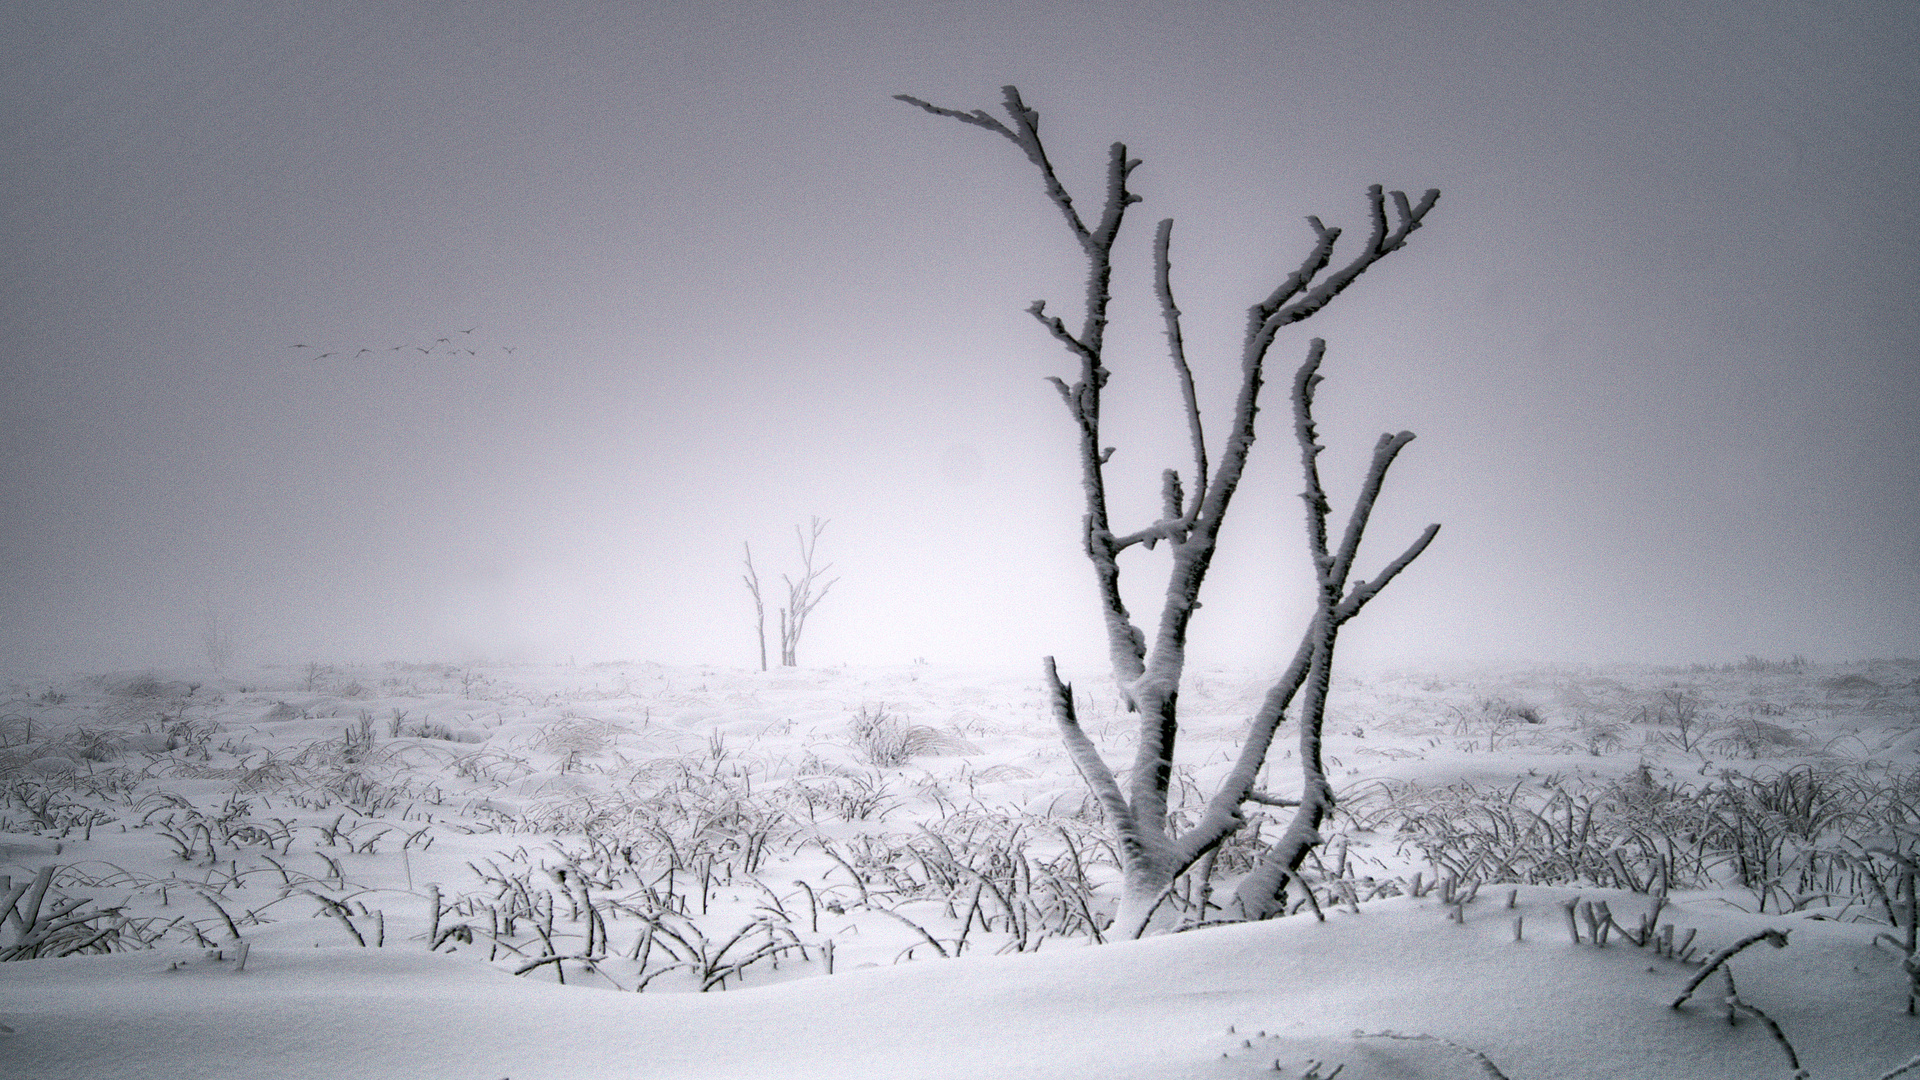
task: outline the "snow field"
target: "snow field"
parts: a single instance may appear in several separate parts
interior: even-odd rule
[[[1770,925],[1788,930],[1788,948],[1751,947],[1729,962],[1741,1000],[1775,1022],[1814,1076],[1878,1077],[1920,1052],[1920,1029],[1907,1013],[1901,860],[1915,852],[1915,672],[1905,667],[1397,675],[1342,682],[1329,713],[1329,766],[1347,807],[1313,869],[1313,905],[1286,919],[1091,947],[1110,916],[1114,868],[1096,817],[1041,711],[1039,679],[931,668],[754,672],[627,665],[585,669],[406,666],[337,671],[314,666],[234,677],[140,674],[17,686],[0,714],[0,867],[14,896],[0,977],[0,1076],[1331,1076],[1483,1076],[1475,1050],[1510,1077],[1790,1075],[1781,1044],[1748,1012],[1727,1023],[1718,973],[1682,1010],[1667,1005],[1710,953]],[[1196,804],[1263,683],[1240,673],[1189,674],[1180,786]],[[1130,728],[1110,697],[1083,691],[1082,720],[1112,753]],[[1168,905],[1168,928],[1217,919],[1195,880]],[[1686,953],[1628,940],[1665,891],[1658,915]],[[1258,850],[1250,831],[1216,862],[1218,893]],[[1284,794],[1292,774],[1282,749],[1262,786]]]

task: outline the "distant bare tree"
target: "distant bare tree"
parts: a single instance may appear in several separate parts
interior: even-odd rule
[[[784,666],[797,666],[797,648],[807,617],[825,597],[837,578],[820,585],[817,596],[813,590],[832,564],[816,568],[814,564],[817,541],[827,522],[816,517],[811,519],[811,534],[803,534],[796,524],[796,531],[802,562],[802,573],[798,579],[782,575],[789,590],[789,604],[781,612],[781,642],[782,662]]]
[[[210,601],[203,609],[198,637],[202,652],[211,667],[217,672],[224,672],[233,659],[237,651],[237,643],[230,625],[223,619],[219,610]]]
[[[757,573],[752,562],[750,544],[743,542],[747,572],[744,579],[752,597],[756,610],[756,627],[759,647],[760,667],[762,671],[768,670],[767,647],[764,611],[764,604]]]
[[[1099,801],[1121,857],[1123,882],[1114,936],[1139,936],[1180,877],[1245,823],[1243,803],[1297,806],[1295,820],[1235,894],[1239,915],[1261,919],[1284,907],[1284,887],[1319,836],[1317,829],[1334,803],[1321,763],[1320,738],[1337,630],[1426,548],[1440,528],[1435,524],[1372,580],[1346,585],[1368,516],[1391,462],[1413,434],[1382,435],[1337,552],[1328,548],[1328,504],[1314,464],[1319,450],[1310,408],[1325,344],[1314,338],[1293,383],[1294,424],[1305,477],[1309,546],[1318,584],[1316,612],[1290,664],[1251,719],[1237,761],[1196,822],[1183,832],[1170,832],[1168,806],[1188,630],[1224,518],[1251,449],[1267,353],[1280,329],[1314,315],[1379,259],[1401,248],[1438,201],[1439,191],[1428,190],[1416,206],[1401,192],[1370,188],[1372,235],[1348,262],[1325,275],[1342,231],[1308,217],[1316,242],[1297,268],[1250,310],[1241,352],[1241,382],[1218,470],[1211,474],[1203,427],[1170,278],[1171,219],[1160,221],[1153,248],[1154,280],[1193,454],[1190,490],[1175,469],[1163,472],[1161,519],[1138,531],[1116,535],[1109,522],[1105,468],[1116,451],[1100,439],[1101,394],[1112,373],[1104,364],[1113,248],[1127,208],[1141,198],[1127,187],[1138,161],[1117,141],[1108,152],[1104,206],[1098,220],[1088,224],[1054,171],[1038,133],[1039,116],[1011,85],[1003,89],[1006,123],[984,110],[958,111],[902,94],[895,97],[931,113],[985,129],[1014,143],[1041,173],[1043,185],[1088,260],[1082,325],[1076,334],[1037,300],[1028,312],[1079,361],[1077,382],[1051,379],[1077,429],[1084,501],[1083,546],[1093,567],[1115,681],[1129,710],[1141,715],[1136,755],[1125,788],[1079,724],[1071,686],[1061,680],[1051,656],[1043,662],[1055,718],[1070,756]],[[1136,544],[1150,550],[1163,540],[1171,548],[1172,564],[1152,651],[1120,597],[1118,555]],[[1254,782],[1286,710],[1303,686],[1301,737],[1303,789],[1297,800],[1255,791]]]
[[[814,516],[811,520],[811,533],[803,532],[799,526],[795,526],[802,564],[801,574],[797,579],[783,574],[782,579],[789,589],[788,604],[778,611],[781,662],[783,666],[797,666],[797,648],[807,617],[825,597],[837,578],[821,584],[821,579],[832,565],[814,566],[817,541],[828,522]],[[759,579],[752,561],[750,546],[746,546],[746,573],[743,578],[755,602],[762,671],[768,670],[763,596]]]

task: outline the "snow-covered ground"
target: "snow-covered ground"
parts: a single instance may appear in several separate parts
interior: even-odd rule
[[[0,1076],[9,1077],[1287,1077],[1790,1077],[1785,1040],[1812,1077],[1885,1077],[1920,1055],[1920,1021],[1909,1014],[1901,861],[1920,849],[1920,664],[1887,664],[1398,674],[1339,680],[1328,719],[1328,764],[1345,803],[1312,870],[1313,903],[1270,923],[1186,928],[1219,915],[1191,881],[1165,907],[1166,931],[1136,942],[1092,943],[1110,911],[1114,870],[1094,811],[1052,731],[1038,677],[933,668],[748,671],[635,664],[572,668],[423,665],[138,673],[15,684],[0,709],[0,930],[0,977]],[[1177,790],[1192,804],[1210,789],[1265,682],[1245,672],[1189,671]],[[1125,762],[1130,720],[1083,672],[1080,715],[1116,764]],[[1770,928],[1786,932],[1784,949],[1759,942],[1728,961],[1742,1007],[1728,1024],[1727,982],[1715,971],[1682,1009],[1670,1006],[1715,952]],[[1222,894],[1259,846],[1251,831],[1219,856],[1213,889]],[[1284,741],[1262,785],[1282,796],[1298,785]],[[1270,837],[1287,811],[1268,809],[1259,824]]]

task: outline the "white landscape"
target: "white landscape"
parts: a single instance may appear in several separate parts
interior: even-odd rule
[[[337,6],[29,0],[0,7],[6,224],[0,246],[0,1080],[874,1078],[1421,1080],[1920,1080],[1920,310],[1911,302],[1920,255],[1920,21],[1911,2],[1410,5],[839,0]]]
[[[1341,805],[1305,875],[1316,904],[1269,922],[1191,928],[1222,915],[1184,880],[1142,941],[1092,943],[1111,916],[1115,867],[1097,815],[1046,711],[1042,678],[934,667],[745,670],[636,663],[570,667],[403,664],[145,672],[13,684],[0,715],[0,871],[11,879],[0,978],[0,1074],[9,1077],[1254,1077],[1750,1078],[1793,1075],[1782,1038],[1810,1076],[1838,1080],[1894,1075],[1920,1053],[1920,1021],[1906,1011],[1912,982],[1911,869],[1920,839],[1920,664],[1815,665],[1751,660],[1745,666],[1399,673],[1336,678],[1325,752]],[[1190,671],[1177,792],[1196,793],[1218,777],[1267,681],[1256,672]],[[1078,690],[1081,721],[1112,758],[1132,731],[1111,690]],[[1725,974],[1715,970],[1681,1009],[1670,1007],[1715,953],[1768,929],[1781,932],[1728,960],[1741,1003],[1729,1025]],[[1298,784],[1290,721],[1261,781],[1275,795]],[[1247,829],[1212,870],[1218,899],[1257,849]],[[1290,809],[1256,808],[1269,840]]]

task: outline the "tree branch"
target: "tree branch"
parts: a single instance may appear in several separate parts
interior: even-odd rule
[[[750,543],[743,541],[747,571],[743,578],[753,599],[756,610],[756,627],[758,636],[759,650],[762,672],[768,670],[764,616],[764,604],[757,573],[751,560]]]
[[[906,94],[894,95],[896,99],[919,107],[935,115],[948,117],[1002,135],[1014,143],[1040,170],[1050,198],[1066,217],[1070,228],[1083,245],[1090,241],[1091,234],[1078,215],[1071,198],[1055,174],[1038,135],[1039,114],[1024,104],[1016,87],[1009,85],[1002,88],[1003,105],[1018,130],[1011,129],[983,110],[967,112],[940,107]]]
[[[1045,313],[1046,301],[1037,299],[1027,309],[1028,313],[1044,326],[1051,335],[1065,344],[1085,361],[1089,361],[1098,367],[1099,359],[1088,346],[1066,329],[1063,322],[1056,316],[1049,316]]]
[[[1089,240],[1103,251],[1109,251],[1118,233],[1126,206],[1143,201],[1141,196],[1126,189],[1126,181],[1132,171],[1142,164],[1142,160],[1128,158],[1125,143],[1115,141],[1109,149],[1106,202],[1101,222]]]
[[[1114,451],[1100,442],[1101,393],[1110,374],[1102,362],[1107,309],[1111,298],[1111,248],[1121,228],[1126,208],[1141,199],[1127,188],[1127,179],[1141,161],[1127,157],[1125,143],[1112,143],[1107,157],[1105,206],[1098,225],[1090,229],[1077,212],[1072,198],[1055,173],[1039,135],[1039,113],[1025,105],[1015,86],[1003,86],[1003,107],[1011,124],[1001,122],[983,110],[965,111],[943,108],[903,93],[895,98],[926,111],[990,131],[1014,142],[1040,171],[1047,196],[1062,213],[1088,260],[1084,325],[1076,336],[1058,317],[1046,315],[1044,302],[1035,302],[1027,310],[1057,340],[1064,344],[1080,361],[1080,378],[1070,386],[1061,378],[1049,378],[1079,427],[1082,483],[1086,507],[1084,547],[1095,571],[1116,679],[1123,687],[1141,674],[1145,655],[1144,635],[1134,625],[1119,592],[1117,553],[1125,547],[1112,536],[1102,471]],[[1139,534],[1131,543],[1145,542],[1147,537]]]
[[[1341,234],[1340,228],[1326,228],[1316,215],[1306,219],[1316,234],[1316,243],[1296,270],[1281,282],[1266,299],[1250,308],[1247,340],[1250,345],[1257,334],[1286,302],[1306,289],[1311,281],[1329,263],[1336,243]]]
[[[1317,443],[1317,434],[1311,411],[1315,391],[1322,378],[1316,372],[1324,355],[1325,341],[1315,337],[1310,343],[1309,355],[1295,374],[1293,393],[1296,438],[1306,487],[1301,496],[1307,506],[1307,531],[1310,553],[1322,591],[1326,591],[1333,562],[1328,550],[1326,521],[1330,506],[1317,472],[1317,455],[1325,448]]]
[[[1269,689],[1249,726],[1248,732],[1233,766],[1195,825],[1178,839],[1177,844],[1182,856],[1189,864],[1245,824],[1240,805],[1247,801],[1280,726],[1285,721],[1285,712],[1305,681],[1312,657],[1315,633],[1310,626],[1285,672]]]
[[[782,612],[782,640],[783,666],[797,666],[797,647],[807,616],[822,601],[838,579],[829,580],[815,596],[812,591],[815,583],[832,567],[831,563],[817,569],[813,565],[817,539],[828,522],[814,516],[811,520],[811,536],[802,533],[799,526],[795,526],[801,554],[803,573],[797,581],[787,575],[781,575],[790,593],[789,608]]]
[[[1132,833],[1132,814],[1114,775],[1078,722],[1070,684],[1060,681],[1053,656],[1048,656],[1042,661],[1050,692],[1054,716],[1070,758],[1101,806],[1116,834]]]
[[[1296,303],[1274,314],[1279,325],[1297,322],[1317,312],[1348,286],[1375,262],[1404,246],[1411,233],[1419,228],[1440,197],[1439,189],[1428,189],[1416,207],[1409,208],[1405,194],[1396,190],[1392,195],[1400,220],[1389,234],[1379,185],[1372,185],[1368,190],[1375,227],[1367,248],[1356,256],[1353,261],[1313,288]]]
[[[895,99],[917,106],[932,114],[952,118],[1004,136],[1024,148],[1022,138],[984,110],[978,109],[966,112],[938,106],[908,94],[892,95]]]
[[[1150,550],[1162,539],[1180,540],[1184,538],[1187,524],[1182,518],[1173,517],[1163,519],[1136,532],[1111,539],[1111,547],[1115,553],[1137,544],[1143,544]]]
[[[1318,235],[1318,244],[1300,268],[1283,283],[1268,300],[1250,310],[1247,345],[1263,350],[1280,328],[1305,319],[1320,310],[1378,260],[1404,246],[1410,234],[1418,229],[1441,196],[1438,189],[1428,189],[1417,206],[1410,206],[1404,192],[1392,192],[1398,223],[1389,231],[1385,208],[1386,196],[1380,185],[1372,185],[1368,192],[1373,231],[1365,247],[1349,263],[1309,290],[1308,283],[1327,265],[1341,230],[1325,228],[1316,217],[1307,219]]]
[[[1333,570],[1335,580],[1343,586],[1350,570],[1361,538],[1388,468],[1401,449],[1415,438],[1413,433],[1404,431],[1396,435],[1383,434],[1377,442],[1372,462],[1349,518],[1347,528]]]
[[[1336,802],[1322,762],[1322,734],[1331,678],[1331,667],[1339,628],[1431,544],[1440,527],[1433,524],[1372,583],[1362,582],[1347,592],[1346,580],[1386,473],[1401,448],[1413,440],[1411,432],[1381,436],[1373,460],[1349,518],[1338,556],[1328,553],[1326,519],[1331,510],[1318,474],[1316,460],[1320,450],[1311,409],[1325,343],[1316,338],[1294,381],[1295,429],[1306,486],[1307,534],[1316,570],[1318,599],[1314,618],[1287,677],[1295,678],[1308,654],[1300,719],[1301,804],[1285,832],[1237,887],[1235,900],[1246,918],[1264,918],[1275,911],[1279,891],[1295,874],[1310,849],[1323,841],[1317,828],[1333,810]],[[1240,780],[1238,769],[1229,780]]]
[[[1173,295],[1170,279],[1170,248],[1173,219],[1167,217],[1158,224],[1154,248],[1155,284],[1165,324],[1170,356],[1179,379],[1194,456],[1194,497],[1191,507],[1183,510],[1175,503],[1165,511],[1167,518],[1184,517],[1188,523],[1197,516],[1208,485],[1208,465],[1202,423],[1193,376],[1185,355],[1180,313]]]
[[[1437,536],[1442,526],[1436,523],[1429,525],[1412,545],[1382,571],[1380,575],[1370,582],[1362,581],[1355,584],[1336,611],[1336,619],[1340,624],[1349,620],[1388,583],[1418,557]]]

